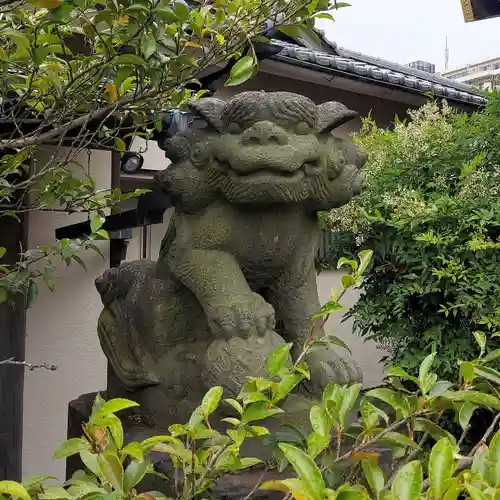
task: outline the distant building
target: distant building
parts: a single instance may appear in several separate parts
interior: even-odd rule
[[[483,91],[496,89],[500,88],[500,57],[499,57],[474,64],[470,64],[456,69],[443,72],[441,75],[457,82],[463,83],[479,89]]]
[[[435,65],[428,62],[418,60],[418,61],[411,62],[408,66],[415,69],[429,73],[435,73]]]

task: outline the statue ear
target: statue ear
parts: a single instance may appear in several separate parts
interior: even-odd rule
[[[332,101],[317,105],[318,117],[318,133],[320,132],[329,131],[359,116],[358,113],[349,109],[341,103]]]
[[[197,100],[190,102],[188,106],[193,111],[200,115],[208,124],[220,132],[222,128],[221,114],[226,102],[217,98],[202,98]]]

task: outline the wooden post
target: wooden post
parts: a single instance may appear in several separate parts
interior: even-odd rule
[[[0,365],[0,479],[21,480],[22,470],[23,396],[25,367],[17,365]],[[25,351],[26,315],[24,305],[24,300],[21,296],[16,302],[15,307],[5,303],[0,304],[0,360],[12,358],[24,362]],[[1,262],[3,264],[13,264],[17,261],[21,245],[25,248],[27,217],[22,217],[20,222],[9,216],[1,216],[0,221],[0,247],[5,247],[7,251]]]

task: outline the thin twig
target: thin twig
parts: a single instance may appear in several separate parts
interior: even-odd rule
[[[268,471],[268,467],[267,464],[264,470],[256,483],[253,488],[243,500],[249,500],[259,488],[265,475]]]
[[[23,366],[27,368],[31,371],[38,369],[45,369],[50,371],[54,371],[58,369],[56,365],[45,363],[38,364],[34,364],[24,361],[17,361],[13,358],[9,358],[4,360],[0,360],[0,365],[10,365]]]
[[[334,460],[333,464],[338,463],[349,458],[360,451],[369,447],[373,445],[382,438],[386,434],[393,431],[403,425],[407,423],[410,418],[414,418],[422,415],[427,413],[430,410],[422,410],[406,418],[393,423],[374,437],[365,442],[360,444],[352,449],[348,452]]]

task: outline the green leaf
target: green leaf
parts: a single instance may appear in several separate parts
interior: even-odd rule
[[[87,271],[87,269],[86,265],[82,259],[77,255],[73,255],[72,258],[74,260],[86,271]]]
[[[500,385],[500,372],[497,371],[489,367],[485,366],[474,366],[474,373],[478,376],[480,376],[484,378],[497,385]]]
[[[329,446],[331,439],[330,435],[323,435],[316,432],[312,432],[307,438],[307,452],[310,457],[314,459],[323,451]]]
[[[107,231],[102,229],[99,229],[95,234],[106,240],[109,240],[109,235]]]
[[[270,417],[277,414],[283,413],[283,410],[272,405],[266,402],[258,402],[250,405],[246,408],[242,416],[242,423],[245,424],[253,421],[262,420]]]
[[[474,337],[480,348],[480,358],[484,355],[486,347],[486,336],[484,332],[480,331],[474,331],[473,333]]]
[[[120,153],[124,153],[126,150],[127,149],[126,144],[123,139],[117,136],[114,137],[114,142],[116,150],[120,152]]]
[[[69,500],[73,498],[71,493],[63,487],[59,486],[45,486],[43,489],[43,494],[38,495],[41,500]]]
[[[469,494],[471,499],[474,500],[489,500],[489,497],[484,494],[481,490],[474,486],[469,484],[466,484],[466,489]]]
[[[493,438],[490,443],[489,448],[488,454],[486,460],[486,479],[490,485],[496,488],[500,488],[500,432],[497,432]]]
[[[223,388],[219,386],[215,386],[210,389],[205,395],[202,400],[201,405],[202,410],[204,418],[207,419],[218,407],[222,397],[223,393]]]
[[[371,261],[373,256],[373,250],[362,250],[358,255],[360,263],[359,269],[358,273],[362,275],[365,272]]]
[[[410,375],[402,368],[398,366],[390,366],[387,371],[386,377],[393,377],[400,378],[406,380],[410,380],[418,384],[418,380],[417,378]]]
[[[83,463],[93,474],[97,476],[101,475],[100,467],[97,461],[98,455],[87,450],[85,451],[81,451],[79,455]]]
[[[419,460],[415,460],[410,462],[400,469],[396,475],[391,490],[393,500],[419,500],[422,487],[423,477],[422,466]]]
[[[491,408],[500,411],[500,400],[495,397],[494,396],[477,391],[458,391],[450,395],[454,401],[461,401],[473,403],[479,406],[484,407]]]
[[[90,421],[95,421],[100,418],[105,417],[116,412],[130,408],[140,406],[137,402],[122,398],[116,398],[105,402],[99,409],[95,414],[93,419]]]
[[[97,462],[102,473],[107,482],[119,493],[123,493],[124,481],[124,472],[122,464],[118,457],[112,453],[105,453],[97,456]]]
[[[310,419],[311,425],[314,431],[318,434],[322,436],[330,436],[331,429],[332,423],[330,418],[327,412],[322,406],[318,405],[312,405],[310,412]]]
[[[395,443],[401,446],[406,447],[410,447],[416,449],[420,449],[419,445],[407,436],[403,434],[396,432],[388,432],[381,437],[379,441],[380,443],[385,442]]]
[[[4,247],[0,247],[0,260],[6,253],[6,248]]]
[[[441,427],[437,424],[427,419],[423,418],[417,418],[415,422],[414,430],[418,432],[427,432],[431,435],[434,440],[438,441],[443,438],[449,439],[451,443],[456,444],[456,440],[454,436],[450,433]]]
[[[347,484],[341,486],[337,492],[336,496],[331,496],[327,497],[328,499],[332,498],[336,500],[371,500],[369,495],[364,487],[360,485],[356,485],[352,486]]]
[[[397,411],[400,412],[403,417],[407,417],[409,413],[410,408],[408,403],[404,397],[400,394],[390,389],[384,388],[377,388],[369,391],[365,393],[365,396],[374,398],[379,399],[387,404]]]
[[[6,481],[0,481],[0,494],[4,494],[9,495],[15,498],[19,498],[23,500],[30,500],[30,496],[22,484],[12,481],[4,480]]]
[[[82,451],[90,450],[90,444],[85,440],[81,438],[71,438],[71,439],[64,441],[56,450],[53,455],[53,459],[60,459],[68,457],[76,454]]]
[[[36,282],[30,279],[26,296],[26,309],[30,308],[34,303],[36,300],[38,296],[38,286]]]
[[[228,417],[221,419],[221,421],[229,423],[235,427],[240,425],[241,423],[241,421],[239,419]]]
[[[29,490],[32,488],[40,485],[40,483],[45,482],[43,481],[54,479],[58,479],[54,476],[42,475],[38,475],[36,476],[28,477],[27,479],[23,480],[22,485],[27,489],[25,490]]]
[[[229,79],[225,82],[225,86],[234,86],[239,85],[250,79],[253,76],[257,66],[253,58],[249,56],[244,56],[235,63],[231,69]]]
[[[294,373],[290,374],[287,374],[283,376],[281,381],[274,387],[273,392],[273,402],[276,403],[280,401],[291,393],[291,392],[303,379],[302,375],[298,373]]]
[[[124,473],[123,485],[123,489],[125,493],[130,493],[132,489],[143,479],[146,474],[151,463],[149,460],[133,460],[127,467]]]
[[[328,315],[333,312],[340,311],[344,309],[344,307],[335,300],[330,300],[330,301],[326,303],[320,308],[319,312],[315,314],[312,318],[312,322],[320,318]]]
[[[174,11],[169,7],[156,7],[153,12],[157,12],[163,20],[164,20],[168,23],[173,23],[177,21],[178,21],[178,17]]]
[[[420,365],[419,370],[419,381],[421,390],[424,394],[428,391],[424,390],[424,389],[427,384],[428,374],[429,376],[429,371],[433,363],[436,356],[436,351],[425,357]]]
[[[463,489],[463,488],[458,479],[454,478],[450,481],[451,483],[446,492],[442,498],[442,500],[457,500]]]
[[[468,428],[470,420],[473,416],[474,412],[477,408],[477,406],[469,402],[465,402],[460,408],[459,413],[459,422],[462,429],[464,432]]]
[[[344,390],[343,396],[341,400],[340,405],[337,409],[337,417],[342,427],[346,427],[347,418],[357,401],[362,384],[354,384]]]
[[[372,491],[376,494],[377,498],[379,497],[380,493],[384,488],[385,484],[385,480],[384,475],[380,467],[374,461],[370,460],[362,460],[362,464],[363,472],[368,483]]]
[[[430,454],[428,470],[430,484],[430,488],[434,498],[441,498],[443,494],[446,490],[448,481],[452,476],[455,470],[454,455],[453,445],[446,437],[437,442],[432,449]]]
[[[496,349],[487,354],[482,360],[483,361],[481,362],[488,363],[497,359],[500,358],[500,348]]]
[[[327,344],[338,346],[341,347],[345,349],[351,354],[353,354],[348,346],[343,340],[336,336],[329,334],[322,337],[321,337],[314,341],[314,344],[320,344],[318,345]]]
[[[268,435],[270,434],[269,430],[265,427],[261,426],[251,426],[248,428],[250,432],[260,437],[261,436]]]
[[[287,459],[297,474],[305,490],[312,500],[323,500],[325,485],[320,471],[312,459],[303,451],[289,444],[281,443],[278,446],[285,455]]]
[[[0,304],[4,302],[8,299],[8,292],[4,288],[0,287]]]
[[[239,462],[236,467],[236,470],[242,470],[264,463],[261,459],[249,457],[244,457],[239,460]]]
[[[353,276],[349,274],[342,276],[341,281],[344,290],[347,290],[352,287],[356,284],[356,280],[354,276]]]
[[[463,382],[468,384],[472,382],[474,378],[474,365],[470,362],[462,362],[460,363],[459,372],[460,378]]]
[[[310,380],[310,371],[308,366],[305,362],[301,362],[299,363],[293,367],[295,371],[301,374],[305,379]]]
[[[320,13],[318,13],[313,16],[316,19],[327,19],[333,21],[334,21],[334,19],[332,15],[328,13],[324,12]]]
[[[266,363],[266,371],[272,376],[277,376],[283,369],[286,365],[290,358],[290,353],[293,343],[288,343],[279,347],[272,352],[268,359]]]
[[[142,49],[144,56],[144,57],[147,61],[156,51],[156,40],[152,33],[148,33],[143,37],[142,42]]]
[[[105,218],[99,215],[97,215],[92,218],[90,222],[91,232],[94,233],[102,227],[105,221]]]
[[[337,269],[341,269],[344,265],[348,265],[349,266],[355,271],[359,268],[358,264],[355,260],[351,260],[344,257],[343,257],[338,260],[337,265]]]
[[[378,408],[366,399],[362,399],[360,405],[360,410],[363,421],[365,428],[371,428],[378,425],[381,417],[387,424],[389,420],[388,415],[382,410]]]
[[[444,381],[440,380],[442,381],[437,381],[431,389],[428,395],[431,397],[436,397],[440,396],[450,389],[453,385],[454,384],[448,381]]]
[[[169,425],[168,429],[172,436],[177,437],[185,435],[188,431],[188,428],[184,425],[178,424],[174,424],[170,426]]]
[[[115,57],[111,60],[111,63],[116,66],[123,65],[130,65],[134,66],[141,65],[145,65],[146,61],[140,57],[134,54],[122,54]]]
[[[190,13],[189,9],[185,3],[179,1],[175,1],[177,2],[174,2],[174,10],[179,20],[183,23],[187,22],[188,18],[189,20]]]
[[[129,455],[139,460],[143,460],[144,458],[144,453],[142,448],[140,444],[136,442],[132,442],[128,444],[121,450],[123,454]]]
[[[294,498],[298,499],[300,498],[304,498],[306,494],[302,481],[296,478],[280,480],[273,480],[264,482],[260,487],[260,489],[270,491],[279,491],[288,493],[290,492]]]
[[[124,437],[123,427],[121,421],[117,416],[111,414],[101,422],[101,425],[104,425],[109,428],[109,430],[112,436],[117,448],[120,449],[123,447]]]

